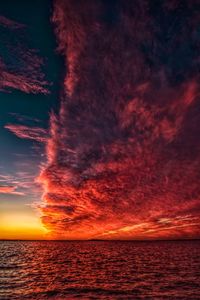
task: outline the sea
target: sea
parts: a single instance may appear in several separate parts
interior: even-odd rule
[[[107,299],[192,299],[200,299],[200,241],[196,240],[191,240],[187,241],[150,241],[146,242],[140,241],[30,241],[0,241],[0,300],[31,299]]]

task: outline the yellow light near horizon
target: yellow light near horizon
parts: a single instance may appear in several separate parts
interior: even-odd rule
[[[35,216],[31,216],[23,214],[16,213],[12,213],[10,214],[1,216],[0,223],[0,239],[45,239],[45,237],[48,232],[48,231],[41,223],[39,217]]]

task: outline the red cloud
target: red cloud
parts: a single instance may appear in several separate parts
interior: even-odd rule
[[[116,238],[188,238],[200,236],[199,200],[200,190],[200,151],[199,131],[200,125],[199,105],[200,99],[199,76],[194,67],[198,57],[189,57],[186,66],[180,56],[182,67],[182,78],[171,61],[186,39],[189,44],[185,22],[182,34],[177,34],[169,41],[165,48],[160,40],[163,35],[155,17],[151,15],[150,4],[145,5],[129,1],[118,1],[114,7],[116,18],[114,18],[105,2],[86,1],[82,2],[55,0],[53,21],[55,22],[59,48],[64,57],[67,68],[64,84],[64,90],[59,113],[51,116],[51,136],[47,144],[48,163],[41,172],[39,179],[44,188],[43,206],[41,208],[43,224],[52,231],[52,236],[67,238],[89,238],[93,237]],[[196,31],[194,22],[189,26],[191,33]],[[169,58],[169,62],[163,62],[163,57]],[[106,14],[111,14],[109,19]]]
[[[42,83],[37,80],[32,80],[25,75],[20,75],[12,73],[1,68],[1,74],[2,76],[0,80],[0,91],[6,91],[7,88],[18,89],[24,92],[29,93],[42,93],[47,94],[48,92],[48,90],[47,89],[43,87],[43,83]]]
[[[47,138],[47,132],[45,129],[38,127],[30,127],[22,125],[17,125],[9,124],[4,127],[9,130],[13,133],[18,137],[24,139],[28,139],[35,140],[35,141],[43,143],[46,142]]]
[[[19,192],[15,190],[17,188],[14,186],[0,186],[0,194],[7,194],[20,195],[24,195],[24,193],[20,192]]]

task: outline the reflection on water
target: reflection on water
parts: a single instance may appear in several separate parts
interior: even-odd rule
[[[0,241],[0,299],[120,299],[200,299],[200,241],[135,242],[124,242],[118,241],[106,242],[102,241],[72,242],[48,241]]]

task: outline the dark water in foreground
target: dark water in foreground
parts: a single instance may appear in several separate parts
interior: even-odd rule
[[[85,242],[23,241],[0,241],[0,299],[120,299],[200,299],[200,241],[154,242],[123,242],[117,241],[109,242],[97,241]]]

